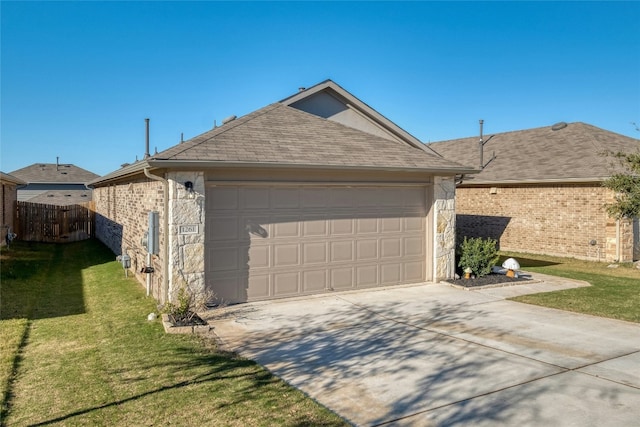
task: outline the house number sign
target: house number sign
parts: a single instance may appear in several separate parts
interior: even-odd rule
[[[199,226],[197,224],[195,225],[180,225],[179,228],[179,234],[182,235],[194,234],[198,234],[199,230]]]

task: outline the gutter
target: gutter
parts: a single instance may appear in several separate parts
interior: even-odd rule
[[[163,250],[164,252],[163,267],[162,290],[161,295],[161,303],[165,304],[168,300],[168,286],[169,264],[169,219],[169,183],[165,178],[151,174],[148,166],[143,169],[145,175],[150,179],[161,182],[163,185],[164,208],[163,217],[163,227],[164,239]],[[148,281],[150,281],[150,275],[147,275]]]

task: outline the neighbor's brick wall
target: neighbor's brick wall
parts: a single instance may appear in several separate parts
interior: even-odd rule
[[[631,221],[622,221],[620,225],[620,252],[618,256],[617,239],[618,228],[615,220],[608,217],[602,205],[612,201],[612,193],[598,184],[507,187],[464,187],[456,189],[457,239],[465,237],[490,237],[498,240],[500,250],[573,257],[592,260],[613,261],[620,257],[620,261],[631,261],[633,257],[633,227]]]
[[[159,211],[160,228],[159,239],[161,255],[164,246],[163,223],[164,190],[161,182],[142,177],[122,184],[112,184],[107,186],[95,188],[93,192],[96,214],[96,237],[106,245],[117,255],[126,252],[131,258],[131,266],[138,280],[146,287],[146,274],[139,271],[146,265],[147,252],[140,242],[148,228],[148,212],[153,211]],[[161,302],[161,292],[163,269],[159,256],[152,256],[152,264],[155,270],[151,277],[151,291],[154,298]]]
[[[2,200],[0,208],[0,219],[2,222],[0,229],[0,245],[6,245],[6,236],[9,229],[15,232],[14,217],[16,207],[17,193],[17,186],[14,184],[2,182],[0,190],[2,192],[1,196]]]

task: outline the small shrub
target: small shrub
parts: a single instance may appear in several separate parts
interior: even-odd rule
[[[166,313],[173,324],[179,324],[202,323],[202,320],[197,316],[197,312],[206,310],[208,302],[212,299],[213,295],[210,291],[194,291],[188,286],[179,289],[176,295],[176,302],[167,302],[162,309],[162,312]]]
[[[460,256],[458,266],[464,269],[469,267],[478,278],[489,274],[499,258],[498,252],[496,248],[497,241],[489,238],[485,240],[481,238],[468,238],[466,236],[460,246]]]

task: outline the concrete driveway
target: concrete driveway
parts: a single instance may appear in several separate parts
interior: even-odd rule
[[[640,421],[640,325],[521,304],[503,299],[514,295],[581,286],[585,284],[537,275],[538,283],[477,291],[460,290],[445,284],[429,284],[239,305],[210,311],[205,316],[225,347],[256,361],[355,425],[432,426],[472,425],[477,426],[635,426]]]

